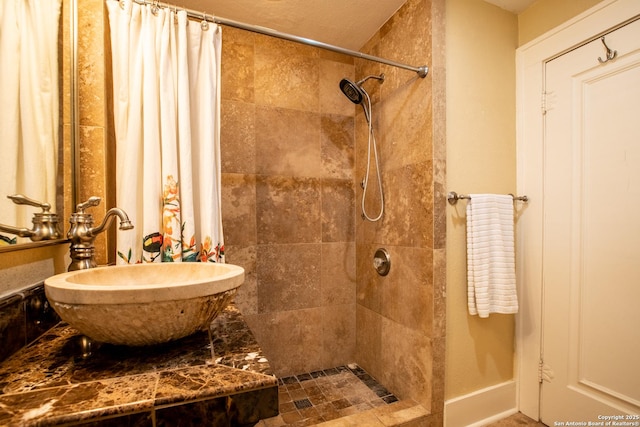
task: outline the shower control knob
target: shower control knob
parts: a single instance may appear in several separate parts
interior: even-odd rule
[[[389,273],[390,269],[390,256],[387,250],[383,248],[381,248],[375,251],[373,262],[373,265],[379,275],[385,276]]]

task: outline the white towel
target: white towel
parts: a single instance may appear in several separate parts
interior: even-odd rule
[[[506,314],[517,313],[518,307],[516,288],[515,265],[513,197],[509,195],[479,194],[472,194],[467,206],[466,216],[467,222],[467,269],[468,291],[468,309],[470,314],[485,318],[491,313],[499,313]]]

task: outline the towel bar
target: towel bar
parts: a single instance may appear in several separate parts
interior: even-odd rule
[[[459,194],[453,191],[452,191],[447,194],[447,200],[449,204],[454,205],[456,204],[458,200],[463,199],[468,200],[472,199],[470,195]],[[514,201],[521,201],[525,203],[527,203],[529,200],[528,196],[525,195],[521,196],[514,196],[514,195],[510,193],[509,195],[513,197]]]

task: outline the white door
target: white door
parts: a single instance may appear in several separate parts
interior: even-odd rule
[[[600,38],[548,62],[545,71],[545,109],[543,254],[542,375],[540,410],[542,422],[550,426],[566,425],[570,422],[601,422],[614,421],[605,417],[620,416],[621,425],[640,425],[640,21],[636,21],[605,36],[608,47],[617,51],[617,57],[603,64],[597,58],[606,59],[605,49]]]

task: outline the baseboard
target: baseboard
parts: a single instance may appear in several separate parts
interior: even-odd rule
[[[480,427],[509,416],[517,412],[516,393],[516,385],[515,381],[508,381],[503,383],[493,386],[462,396],[445,401],[444,408],[444,427]]]

